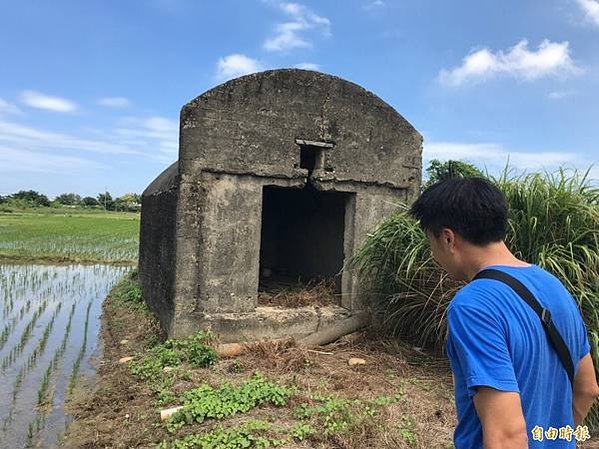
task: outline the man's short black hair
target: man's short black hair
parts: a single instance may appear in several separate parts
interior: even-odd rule
[[[475,245],[483,246],[489,243],[502,241],[506,237],[508,208],[505,198],[501,192],[496,186],[486,179],[477,177],[467,178],[450,178],[437,182],[424,191],[420,197],[414,202],[410,210],[410,214],[419,221],[424,230],[433,233],[437,238],[443,228],[449,228],[466,240]]]

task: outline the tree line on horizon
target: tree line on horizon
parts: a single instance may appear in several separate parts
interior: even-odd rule
[[[21,190],[13,194],[4,196],[0,195],[0,210],[6,210],[42,207],[77,207],[103,209],[110,211],[122,211],[139,212],[141,208],[141,195],[134,193],[127,193],[114,199],[109,192],[102,192],[95,197],[87,196],[83,197],[76,193],[62,193],[51,200],[45,195],[33,190]],[[443,178],[455,176],[483,176],[482,171],[472,164],[464,161],[455,160],[441,161],[433,158],[424,172],[425,178],[422,186],[422,190]]]
[[[121,211],[138,212],[141,208],[141,195],[134,193],[127,193],[119,197],[113,198],[109,192],[105,192],[99,193],[96,197],[86,196],[83,197],[76,193],[63,193],[56,196],[52,201],[46,195],[34,190],[21,190],[17,192],[6,196],[0,195],[0,203],[4,208],[13,209],[22,209],[44,207],[77,207],[103,209],[110,211]]]

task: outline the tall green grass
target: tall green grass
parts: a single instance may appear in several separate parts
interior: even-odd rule
[[[591,183],[585,173],[563,170],[553,173],[536,173],[514,177],[507,169],[500,177],[492,179],[504,193],[510,207],[509,229],[506,243],[517,257],[538,265],[556,275],[576,298],[587,326],[595,366],[599,366],[599,188]],[[407,205],[402,208],[374,231],[353,258],[352,263],[357,269],[364,289],[376,314],[387,331],[408,339],[418,345],[440,350],[444,343],[447,331],[446,315],[447,307],[454,294],[463,285],[450,279],[433,260],[424,234],[417,223],[406,214]],[[599,430],[599,411],[593,410],[588,422],[595,430]]]

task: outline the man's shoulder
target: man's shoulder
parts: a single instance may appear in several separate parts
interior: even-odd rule
[[[472,281],[465,285],[457,291],[449,305],[450,309],[466,307],[469,308],[475,308],[484,307],[488,302],[488,298],[490,293],[498,287],[492,284],[482,283],[476,281]]]
[[[521,297],[508,285],[496,280],[483,278],[472,281],[461,288],[455,295],[449,305],[449,312],[464,308],[475,309],[480,313],[486,313],[504,315],[506,301],[513,303],[522,303]],[[576,307],[575,302],[562,282],[553,274],[538,266],[532,265],[531,270],[523,271],[501,268],[499,269],[513,276],[527,286],[539,301],[547,306],[558,307]]]

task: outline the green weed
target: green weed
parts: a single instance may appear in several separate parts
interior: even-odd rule
[[[238,386],[226,383],[216,389],[209,385],[205,384],[183,394],[184,399],[183,408],[169,419],[167,427],[170,431],[174,431],[186,424],[201,423],[208,419],[223,419],[238,414],[247,412],[258,406],[266,403],[278,406],[283,406],[291,396],[295,394],[297,390],[291,387],[282,386],[268,380],[258,372],[242,385]]]
[[[281,446],[289,441],[285,439],[278,439],[266,437],[266,432],[272,429],[273,426],[268,422],[257,420],[250,420],[241,425],[231,429],[227,429],[219,427],[209,432],[198,435],[191,435],[184,438],[175,440],[172,443],[164,442],[159,445],[159,449],[237,449],[254,448],[258,449]]]

